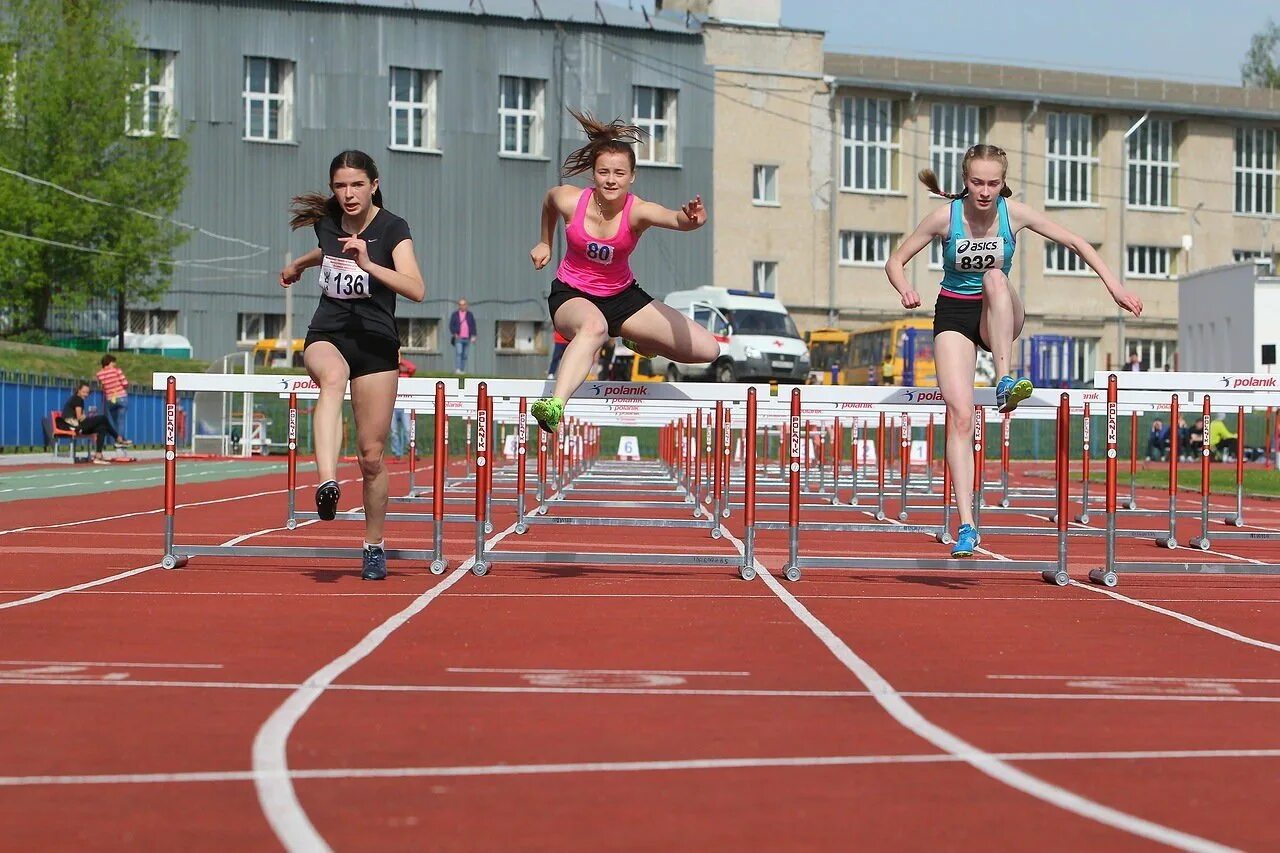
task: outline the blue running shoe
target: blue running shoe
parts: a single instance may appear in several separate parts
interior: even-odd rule
[[[387,576],[387,563],[384,548],[366,544],[363,551],[363,567],[361,577],[365,580],[384,580]]]
[[[1034,392],[1034,387],[1028,379],[1022,378],[1015,381],[1011,376],[1007,375],[999,380],[996,389],[996,399],[999,413],[1010,412],[1017,408],[1018,404],[1029,397]]]
[[[973,556],[975,550],[981,539],[980,533],[971,525],[963,524],[958,528],[956,541],[950,556],[954,558],[965,558]]]

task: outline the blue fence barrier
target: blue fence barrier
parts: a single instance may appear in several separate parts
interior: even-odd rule
[[[46,447],[51,411],[60,410],[75,389],[74,383],[45,377],[0,375],[0,447],[7,451]],[[131,386],[129,390],[128,407],[125,419],[125,436],[140,445],[162,445],[164,440],[164,395],[145,387]],[[93,390],[86,402],[86,409],[105,414],[106,402],[100,390]],[[179,399],[179,405],[186,415],[185,419],[189,431],[191,399]],[[178,436],[178,444],[182,445],[182,436]]]

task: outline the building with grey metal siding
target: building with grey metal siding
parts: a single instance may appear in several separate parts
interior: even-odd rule
[[[283,263],[315,246],[311,231],[288,233],[287,212],[292,195],[325,189],[329,160],[343,148],[363,149],[379,163],[386,208],[409,221],[428,292],[422,305],[399,299],[398,315],[413,319],[414,359],[428,370],[452,367],[446,321],[458,297],[469,299],[481,332],[469,366],[471,372],[529,376],[545,371],[551,331],[545,301],[555,266],[535,273],[527,256],[538,236],[541,203],[547,188],[558,182],[560,163],[584,138],[565,107],[584,108],[603,118],[646,116],[672,136],[672,144],[638,169],[636,194],[674,208],[699,192],[715,214],[711,192],[713,95],[708,85],[682,81],[671,69],[705,69],[697,22],[663,18],[588,0],[372,0],[358,5],[314,0],[131,0],[125,12],[136,24],[141,46],[164,54],[167,69],[148,83],[173,105],[177,131],[190,140],[190,178],[177,219],[266,248],[262,251],[196,234],[178,257],[210,263],[179,269],[159,309],[133,312],[133,324],[187,335],[198,357],[209,358],[244,347],[249,339],[281,335],[286,301],[276,277]],[[710,282],[711,231],[690,234],[654,231],[632,259],[638,280],[655,295]],[[311,270],[293,292],[292,334],[302,337],[319,295]],[[499,133],[502,77],[522,78],[530,83],[506,83],[507,106],[530,111],[505,118],[512,133]],[[392,73],[400,87],[392,105]]]

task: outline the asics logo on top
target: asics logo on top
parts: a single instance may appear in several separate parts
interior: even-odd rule
[[[999,241],[995,240],[972,240],[966,239],[958,242],[956,250],[958,254],[968,251],[995,251],[999,246]]]

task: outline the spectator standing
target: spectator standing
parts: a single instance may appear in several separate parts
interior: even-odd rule
[[[409,431],[409,412],[405,409],[397,407],[393,413],[390,435],[390,453],[399,460],[406,454]],[[401,349],[398,353],[398,380],[412,377],[417,371],[416,365],[405,357]]]
[[[1125,371],[1134,372],[1141,372],[1143,369],[1140,357],[1137,352],[1131,352],[1129,355],[1129,360],[1124,369]]]
[[[97,372],[96,377],[105,399],[105,415],[118,436],[116,443],[123,446],[131,444],[125,437],[125,420],[128,404],[128,380],[122,369],[118,365],[116,356],[109,353],[102,356],[100,363],[102,368]]]
[[[473,313],[468,310],[468,301],[464,298],[457,301],[457,308],[449,317],[449,327],[451,339],[455,354],[455,374],[462,374],[466,371],[469,347],[476,338],[476,321]]]

